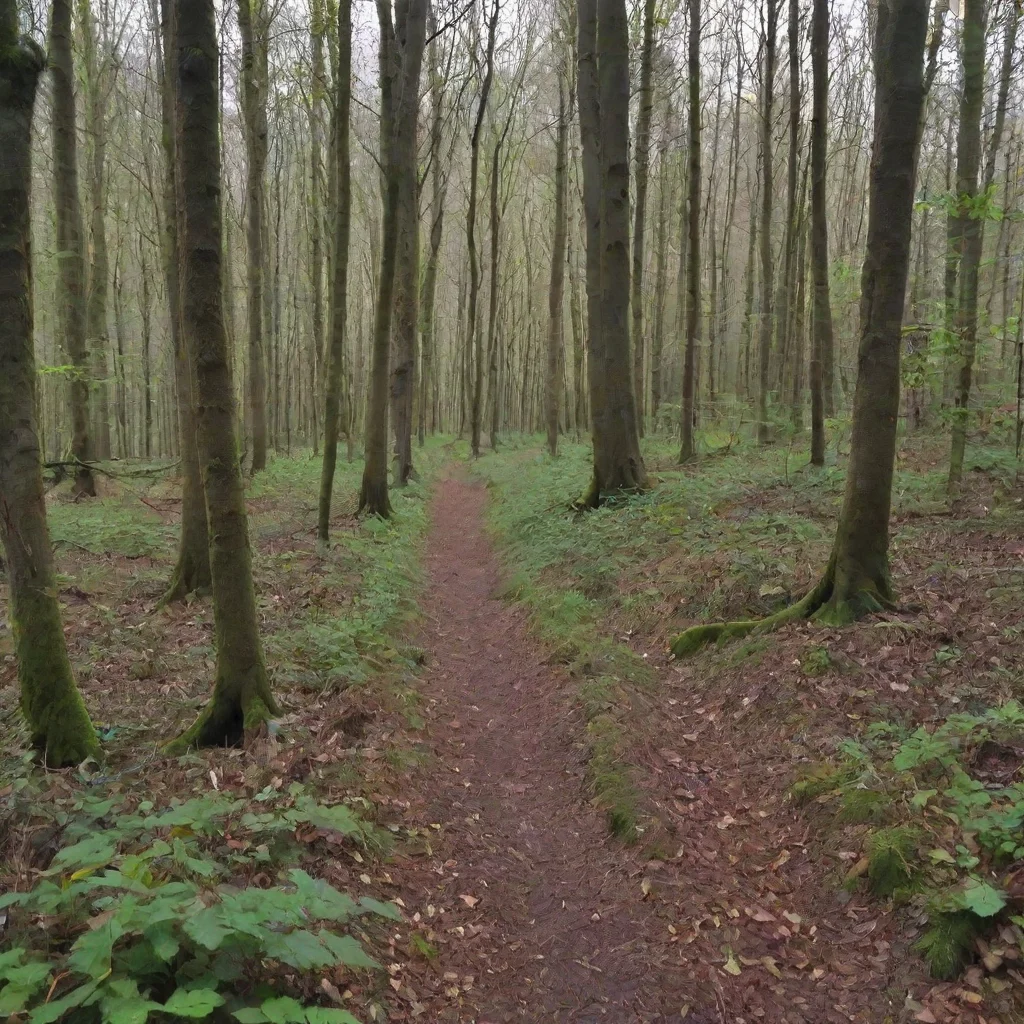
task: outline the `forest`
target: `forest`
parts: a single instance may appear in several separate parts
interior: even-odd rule
[[[227,1024],[594,1023],[1013,1024],[1024,1017],[1024,11],[1017,0],[233,0],[0,0],[0,1018],[12,1024],[140,1024],[205,1019]]]

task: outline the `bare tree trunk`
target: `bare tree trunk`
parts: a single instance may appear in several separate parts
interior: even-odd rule
[[[77,135],[74,87],[75,77],[72,53],[72,21],[70,0],[53,0],[50,31],[50,66],[53,78],[51,106],[56,239],[59,252],[61,324],[68,356],[75,370],[69,386],[72,425],[71,456],[76,462],[75,491],[78,496],[95,496],[93,473],[87,464],[94,456],[90,436],[90,360],[87,338],[84,235],[78,183]]]
[[[590,488],[579,504],[595,508],[608,494],[648,488],[649,483],[639,445],[629,342],[629,247],[628,26],[624,0],[580,0],[578,7],[578,79],[580,122],[583,151],[584,208],[587,225],[587,270],[589,375],[594,462],[594,473]]]
[[[467,245],[469,254],[470,276],[467,322],[467,358],[473,361],[473,381],[471,411],[471,449],[474,457],[480,456],[483,403],[484,369],[482,337],[478,322],[478,310],[480,283],[480,268],[476,242],[476,214],[478,187],[480,137],[493,77],[494,52],[500,0],[492,0],[493,5],[488,23],[484,76],[470,143],[470,187],[467,214]]]
[[[332,164],[336,174],[336,196],[331,295],[331,335],[327,358],[324,428],[324,448],[318,508],[318,544],[327,545],[329,541],[330,519],[340,422],[342,417],[344,353],[347,327],[348,271],[351,213],[350,123],[352,29],[351,0],[340,0],[338,7],[338,57],[335,82],[336,96]]]
[[[767,0],[767,23],[764,34],[764,56],[761,85],[763,100],[760,135],[761,191],[760,258],[761,272],[759,317],[757,439],[760,444],[768,444],[773,437],[768,417],[769,372],[774,323],[773,304],[774,273],[771,236],[773,193],[773,173],[772,120],[774,113],[774,86],[777,26],[780,0]]]
[[[829,267],[827,205],[827,159],[829,0],[813,0],[811,33],[812,85],[811,164],[811,250],[813,305],[810,373],[812,431],[811,446],[811,463],[817,466],[824,466],[825,448],[824,418],[827,404],[824,385],[823,362],[826,353],[832,351],[832,316],[829,289]]]
[[[555,191],[555,220],[553,229],[549,302],[549,327],[545,384],[545,401],[548,450],[552,457],[557,455],[559,424],[559,404],[563,383],[563,334],[564,280],[566,256],[567,222],[567,156],[569,112],[567,108],[564,76],[560,68],[558,74],[559,102],[559,117],[556,140]]]
[[[270,689],[258,627],[244,491],[235,433],[235,402],[223,317],[218,80],[218,53],[213,0],[172,0],[172,20],[177,178],[182,279],[182,325],[193,362],[197,392],[197,432],[209,524],[217,662],[213,696],[195,723],[168,746],[172,753],[193,747],[238,743],[264,726],[278,711]]]
[[[78,690],[66,647],[44,499],[36,399],[37,393],[32,311],[31,219],[30,215],[32,118],[36,92],[46,59],[37,45],[20,35],[16,0],[0,0],[0,150],[4,154],[0,166],[0,535],[5,553],[10,602],[10,613],[20,685],[20,702],[32,744],[50,767],[74,766],[99,752],[98,740]],[[55,18],[55,33],[61,31],[62,18]]]
[[[632,316],[633,372],[639,436],[644,435],[645,387],[644,365],[645,341],[643,317],[643,289],[646,212],[649,178],[651,126],[654,102],[653,73],[653,58],[655,39],[656,0],[644,0],[643,39],[640,62],[640,91],[635,150],[635,195],[632,267]]]
[[[242,41],[241,88],[247,159],[246,168],[247,254],[247,309],[249,344],[249,401],[253,448],[251,468],[254,474],[265,469],[267,454],[267,415],[266,350],[264,332],[266,272],[265,237],[265,176],[268,146],[267,101],[267,79],[268,15],[264,0],[238,0],[238,22]]]
[[[682,464],[692,459],[696,453],[694,440],[695,358],[699,342],[700,322],[700,202],[702,181],[701,160],[700,58],[701,10],[700,0],[689,0],[688,81],[689,164],[688,179],[687,314],[681,413],[681,446],[679,460]]]
[[[960,361],[954,392],[954,413],[950,464],[947,485],[949,496],[956,497],[960,490],[969,416],[969,406],[978,330],[978,283],[983,241],[982,220],[971,210],[978,195],[981,158],[981,121],[984,98],[986,23],[985,0],[965,0],[962,48],[963,83],[959,113],[956,178],[957,209],[955,213],[959,228],[960,256],[957,274],[959,288],[954,323]]]
[[[651,429],[657,432],[657,418],[662,396],[662,368],[664,344],[665,298],[667,282],[667,237],[669,214],[671,203],[671,177],[667,164],[669,125],[672,119],[671,102],[666,104],[666,123],[659,148],[659,191],[656,248],[654,313],[650,362],[651,397],[650,406]]]

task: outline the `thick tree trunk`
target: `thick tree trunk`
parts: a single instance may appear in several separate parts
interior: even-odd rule
[[[767,18],[764,41],[764,57],[761,74],[762,104],[760,134],[761,193],[760,256],[761,271],[758,352],[757,441],[766,445],[773,438],[768,411],[768,399],[770,387],[770,363],[774,324],[773,298],[774,272],[771,234],[773,197],[773,165],[772,120],[774,113],[774,83],[776,56],[777,28],[780,0],[766,0]]]
[[[813,0],[811,32],[812,90],[811,157],[811,251],[813,304],[810,373],[811,405],[811,463],[817,466],[824,466],[825,450],[824,418],[827,404],[824,387],[823,361],[827,352],[831,352],[833,328],[829,287],[829,266],[827,208],[827,135],[829,56],[829,0]]]
[[[246,153],[247,312],[249,347],[249,380],[248,397],[253,446],[251,468],[255,474],[265,469],[267,454],[267,400],[265,328],[266,283],[265,228],[265,176],[268,146],[267,100],[268,48],[268,17],[264,0],[238,0],[238,21],[242,44],[241,69],[241,93]]]
[[[259,634],[243,483],[235,435],[236,411],[223,314],[218,85],[218,50],[213,0],[172,0],[172,18],[177,176],[182,282],[182,324],[195,372],[197,434],[209,524],[217,662],[213,697],[194,725],[169,745],[173,752],[199,746],[238,743],[277,713],[267,673]]]
[[[567,109],[564,77],[560,69],[558,73],[559,105],[559,118],[556,137],[555,190],[555,219],[553,228],[549,302],[549,325],[547,355],[547,370],[545,378],[545,411],[548,450],[552,457],[557,455],[559,424],[559,407],[563,384],[564,284],[567,230],[567,158],[569,113]]]
[[[74,371],[69,387],[72,426],[71,457],[77,463],[74,478],[76,495],[95,496],[95,483],[88,463],[94,455],[90,437],[90,385],[91,369],[87,338],[84,235],[79,194],[75,97],[75,76],[72,53],[72,20],[70,0],[53,0],[50,30],[50,66],[53,78],[51,106],[56,239],[59,252],[61,324],[65,346]]]
[[[770,619],[696,626],[678,636],[671,648],[680,657],[716,640],[768,629],[787,621],[811,615],[829,624],[842,624],[867,613],[892,606],[894,599],[888,560],[889,525],[899,406],[901,330],[911,250],[910,241],[919,139],[905,126],[916,124],[924,97],[922,67],[928,16],[928,0],[891,0],[878,6],[875,49],[875,134],[870,178],[868,235],[861,284],[861,327],[850,458],[844,499],[831,558],[819,584],[801,601]]]
[[[624,0],[580,0],[578,7],[579,110],[583,148],[584,210],[587,223],[587,270],[589,369],[594,468],[591,486],[579,504],[594,508],[607,496],[620,492],[645,489],[650,485],[639,446],[629,342],[629,240],[628,27]]]
[[[350,120],[352,31],[351,0],[340,0],[338,7],[338,56],[336,72],[336,94],[332,164],[336,175],[336,195],[331,294],[331,334],[327,357],[324,426],[324,447],[319,496],[317,538],[320,545],[329,543],[330,518],[340,423],[342,415],[344,354],[347,325],[349,247],[351,223]]]
[[[643,35],[640,63],[640,85],[639,108],[635,146],[635,180],[634,225],[632,261],[632,317],[633,373],[639,436],[644,434],[645,384],[644,366],[645,360],[645,339],[643,317],[643,287],[645,244],[646,212],[649,178],[651,125],[654,105],[653,70],[656,0],[644,0]]]
[[[5,554],[10,600],[10,613],[21,692],[21,705],[32,743],[50,767],[72,766],[100,753],[97,737],[78,691],[66,647],[45,509],[36,403],[36,370],[33,335],[30,195],[31,191],[31,125],[37,86],[45,64],[44,54],[35,44],[18,36],[18,4],[12,0],[0,0],[0,201],[0,534]]]
[[[182,298],[180,284],[179,213],[177,200],[174,113],[175,60],[168,0],[161,0],[160,15],[154,10],[154,21],[160,21],[155,37],[161,46],[157,55],[161,90],[162,144],[165,158],[164,189],[163,259],[172,346],[182,483],[181,523],[176,564],[160,604],[181,600],[191,593],[210,590],[212,584],[208,523],[196,435],[196,410],[192,360],[182,326]]]
[[[701,163],[700,56],[701,0],[689,0],[688,81],[689,168],[688,173],[689,195],[687,206],[688,221],[686,342],[685,346],[681,411],[681,445],[679,461],[684,464],[695,456],[694,429],[696,372],[695,361],[700,338],[700,202],[702,178]]]

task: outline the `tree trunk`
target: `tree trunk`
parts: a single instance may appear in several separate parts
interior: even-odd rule
[[[336,196],[331,295],[331,335],[327,358],[324,425],[324,448],[319,497],[317,538],[320,545],[327,545],[329,541],[330,519],[340,422],[342,413],[344,352],[347,326],[349,244],[351,224],[350,120],[352,31],[351,0],[340,0],[338,7],[338,59],[336,71],[336,96],[332,163],[336,174]]]
[[[179,212],[177,201],[177,166],[174,118],[175,60],[169,0],[161,0],[160,13],[153,11],[155,38],[161,47],[157,53],[161,93],[162,141],[165,161],[164,190],[163,258],[169,317],[177,410],[182,483],[181,523],[177,559],[166,590],[159,603],[164,604],[183,599],[191,593],[210,590],[212,583],[208,522],[197,443],[195,386],[191,357],[182,324],[182,299],[180,279]]]
[[[768,417],[769,373],[774,321],[773,306],[774,271],[771,236],[773,193],[773,161],[772,128],[777,26],[780,0],[767,0],[767,25],[765,30],[761,88],[763,96],[760,132],[761,196],[760,253],[761,277],[759,319],[757,437],[759,444],[768,444],[773,437]]]
[[[810,373],[811,403],[811,463],[816,466],[824,466],[825,448],[824,420],[826,405],[824,386],[823,361],[827,352],[831,352],[833,328],[830,298],[827,205],[827,132],[829,64],[829,0],[813,0],[811,32],[812,88],[811,157],[811,251],[813,304]]]
[[[701,160],[700,60],[701,0],[689,0],[688,81],[689,164],[688,175],[687,311],[681,413],[681,445],[679,461],[684,464],[696,455],[694,439],[695,388],[696,382],[695,361],[700,331],[700,202],[702,179]]]
[[[671,178],[667,164],[669,123],[672,119],[671,103],[666,103],[666,123],[659,148],[659,192],[656,249],[654,313],[650,361],[650,417],[652,430],[657,431],[658,413],[662,397],[662,368],[664,341],[665,297],[667,282],[667,234],[671,196]]]
[[[238,0],[238,21],[242,42],[241,65],[241,95],[246,148],[247,274],[247,310],[249,345],[249,405],[253,447],[251,467],[253,474],[262,471],[266,465],[268,437],[267,426],[266,348],[264,335],[266,258],[265,253],[265,175],[268,146],[267,99],[268,54],[268,15],[264,0]]]
[[[590,488],[579,504],[594,508],[607,496],[620,492],[647,489],[649,483],[639,445],[629,343],[629,248],[628,27],[624,0],[580,0],[578,7],[578,82],[581,137],[583,146],[584,211],[587,224],[587,272],[589,369],[594,471]]]
[[[223,317],[218,80],[218,50],[213,0],[172,0],[172,15],[177,181],[182,279],[182,325],[195,373],[197,434],[209,523],[216,649],[216,675],[212,699],[192,727],[170,744],[171,751],[184,751],[192,747],[235,744],[265,724],[277,711],[265,666],[259,633],[243,482],[235,435],[235,403]]]
[[[645,384],[644,368],[645,342],[643,315],[643,288],[646,212],[649,178],[651,124],[654,104],[653,71],[653,58],[655,39],[656,0],[644,0],[643,35],[640,65],[640,85],[639,108],[635,146],[635,187],[634,228],[632,262],[632,316],[633,372],[638,429],[641,438],[644,432]]]
[[[567,222],[567,156],[569,112],[567,108],[564,76],[560,68],[558,72],[559,112],[556,141],[555,186],[555,220],[553,230],[549,300],[549,326],[547,356],[547,371],[545,379],[545,402],[548,451],[554,458],[557,454],[559,423],[559,407],[563,384],[563,366],[564,280],[566,256]]]
[[[18,35],[18,4],[13,0],[0,0],[0,151],[5,155],[0,164],[0,497],[0,535],[4,547],[10,599],[10,614],[20,685],[20,701],[32,744],[51,768],[75,765],[99,754],[98,739],[78,690],[66,647],[44,500],[36,400],[37,391],[32,312],[31,219],[30,215],[32,114],[39,80],[46,60],[38,45]]]
[[[72,21],[70,0],[53,0],[50,31],[50,66],[53,78],[51,109],[56,232],[56,242],[59,253],[61,326],[67,352],[74,369],[69,387],[72,425],[71,456],[76,463],[74,489],[77,496],[95,496],[93,473],[87,464],[94,456],[90,436],[90,359],[87,341],[84,235],[78,181],[77,136],[74,88],[75,78],[72,53]]]
[[[467,320],[467,336],[466,359],[472,361],[473,377],[471,408],[471,450],[474,457],[480,457],[484,386],[482,337],[478,322],[478,310],[480,283],[480,267],[476,243],[476,214],[478,190],[479,156],[480,137],[493,77],[494,55],[500,0],[492,0],[493,4],[488,24],[485,65],[485,71],[475,120],[470,140],[470,176],[467,215],[467,244],[469,257],[470,277]]]

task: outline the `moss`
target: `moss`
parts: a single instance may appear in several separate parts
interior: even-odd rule
[[[932,975],[937,979],[949,981],[957,977],[969,961],[980,930],[980,919],[968,911],[942,912],[932,914],[928,928],[915,945],[916,949],[924,955]]]
[[[590,746],[590,765],[595,804],[605,812],[611,833],[626,842],[635,842],[639,835],[638,826],[637,795],[630,770],[620,755],[623,738],[620,728],[610,715],[602,714],[592,720],[587,729]]]
[[[914,873],[912,859],[916,849],[919,836],[917,830],[905,827],[895,827],[876,830],[869,838],[865,848],[869,863],[867,873],[871,888],[876,896],[890,897],[911,883]]]
[[[890,803],[888,796],[878,791],[859,788],[854,788],[843,791],[836,819],[841,823],[856,824],[881,821]]]

